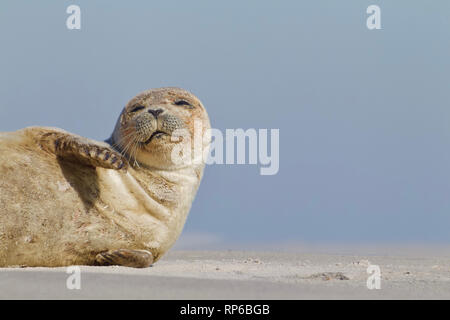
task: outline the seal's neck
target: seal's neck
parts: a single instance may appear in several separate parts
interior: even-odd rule
[[[136,177],[141,177],[145,180],[152,177],[157,177],[163,180],[169,184],[174,184],[188,186],[193,186],[197,187],[199,183],[201,176],[199,176],[196,169],[192,167],[186,167],[175,169],[165,170],[167,169],[148,168],[144,166],[142,167],[133,168],[135,173]]]

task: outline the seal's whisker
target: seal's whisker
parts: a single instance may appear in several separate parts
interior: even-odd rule
[[[122,144],[122,143],[124,139],[122,138],[120,138],[120,140],[111,144],[111,147],[116,150],[123,156],[125,155],[123,153],[124,147]]]
[[[139,143],[135,143],[135,149],[134,154],[135,164],[139,169],[140,167],[138,160],[137,162],[136,156],[139,149]]]
[[[136,157],[139,145],[139,142],[135,141],[132,142],[130,149],[130,158],[134,160],[133,166],[134,165],[140,167],[137,161]]]
[[[133,160],[133,165],[138,167],[140,168],[139,164],[137,160],[137,153],[139,150],[139,143],[134,136],[132,140],[131,138],[129,142],[127,145],[127,150],[130,161]]]
[[[119,143],[120,145],[119,152],[120,150],[121,155],[127,158],[128,152],[133,143],[135,139],[135,133],[133,132],[131,132],[125,136],[121,138]],[[126,142],[125,146],[122,146],[122,142],[124,141]]]

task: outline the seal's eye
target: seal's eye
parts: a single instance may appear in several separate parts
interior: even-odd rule
[[[145,108],[144,106],[137,106],[133,108],[130,112],[136,112]]]
[[[186,106],[190,108],[193,108],[193,106],[188,102],[184,100],[178,100],[174,102],[175,105],[180,106]]]

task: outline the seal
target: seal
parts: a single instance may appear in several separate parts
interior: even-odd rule
[[[42,127],[30,127],[14,132],[0,133],[0,247],[0,266],[39,266],[52,267],[72,265],[118,265],[132,267],[147,267],[158,260],[175,242],[181,232],[203,175],[204,160],[187,156],[194,154],[196,133],[202,137],[199,144],[205,154],[210,142],[210,124],[206,110],[197,97],[185,90],[178,88],[161,88],[146,90],[130,100],[121,113],[111,137],[103,142],[88,139],[56,128]]]

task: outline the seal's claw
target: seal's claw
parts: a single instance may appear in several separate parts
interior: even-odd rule
[[[84,153],[93,166],[98,166],[110,169],[121,170],[121,169],[126,170],[128,166],[127,161],[122,155],[108,147],[99,146],[95,145],[83,145],[78,147],[84,150],[88,150],[84,152]]]
[[[120,249],[116,250],[111,250],[97,254],[95,260],[95,264],[101,266],[105,266],[116,265],[129,267],[140,268],[145,268],[150,266],[153,262],[153,256],[150,251],[144,250]]]

